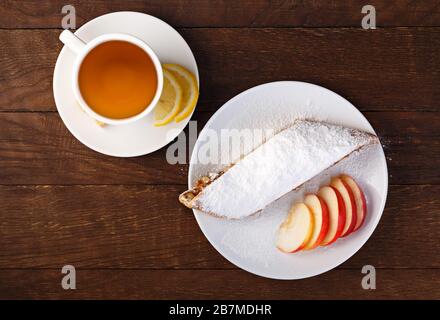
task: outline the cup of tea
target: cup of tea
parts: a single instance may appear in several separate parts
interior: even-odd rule
[[[83,109],[93,118],[107,124],[122,124],[132,122],[144,117],[152,111],[159,100],[163,87],[163,75],[161,63],[152,49],[143,41],[131,35],[118,33],[105,34],[97,37],[87,43],[84,42],[67,29],[60,34],[60,40],[77,55],[73,68],[73,89],[75,97]]]

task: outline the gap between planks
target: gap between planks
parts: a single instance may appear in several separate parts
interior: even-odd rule
[[[339,29],[357,29],[364,30],[361,26],[337,26],[328,25],[324,26],[196,26],[192,27],[188,26],[172,26],[177,30],[209,29],[252,29],[278,29],[293,30],[291,29],[300,30],[315,30],[319,29],[324,30]],[[366,31],[371,31],[373,32],[377,30],[386,29],[435,29],[440,28],[440,25],[419,26],[415,25],[400,25],[398,26],[376,26],[376,29],[372,30],[365,30]],[[0,27],[0,31],[28,30],[64,30],[64,28],[46,27],[25,27],[19,28],[15,27],[11,28],[5,27]],[[82,25],[72,31],[76,32]],[[90,21],[94,19],[88,20]]]
[[[167,183],[163,184],[153,183],[150,184],[146,183],[133,183],[99,184],[1,184],[0,182],[0,187],[58,187],[72,187],[76,186],[83,187],[109,186],[107,187],[116,186],[148,186],[171,187],[176,187],[187,186],[186,182],[181,184],[171,183],[167,184]],[[404,187],[413,186],[422,187],[439,186],[440,184],[419,184],[411,183],[409,184],[388,184],[389,187]],[[147,156],[149,155],[144,155]]]
[[[384,110],[385,109],[368,109],[362,110],[362,113],[368,112],[369,113],[389,113],[393,112],[398,113],[406,112],[421,113],[436,113],[440,112],[440,107],[436,109],[429,109],[412,111],[404,109],[392,109],[392,108]],[[15,113],[20,114],[25,114],[27,113],[32,114],[36,113],[45,114],[53,114],[59,112],[56,110],[36,110],[18,109],[14,110],[13,108],[9,110],[0,110],[0,114],[11,114]],[[213,114],[219,110],[213,111],[205,110],[196,111],[200,114]],[[377,106],[380,107],[386,107],[384,106]],[[290,81],[295,81],[294,79]]]
[[[109,270],[116,271],[176,271],[213,271],[244,270],[238,267],[232,266],[233,267],[213,268],[206,268],[202,267],[198,268],[120,268],[106,267],[90,268],[76,267],[75,270],[92,271],[98,271],[100,270],[105,271]],[[440,268],[432,267],[375,267],[376,270],[440,270]],[[0,268],[0,271],[11,271],[15,270],[20,271],[34,271],[55,270],[60,270],[60,268],[49,267],[35,268],[17,268]],[[337,266],[331,270],[360,270],[360,268]]]

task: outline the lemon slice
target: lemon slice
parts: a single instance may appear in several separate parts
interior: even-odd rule
[[[182,89],[178,81],[174,75],[169,71],[163,68],[163,74],[164,78],[163,89],[161,96],[154,110],[154,126],[163,126],[173,121],[174,119],[181,109],[182,103]]]
[[[174,119],[177,122],[179,122],[191,115],[197,103],[198,98],[199,94],[199,90],[197,81],[194,75],[189,71],[185,68],[179,65],[175,64],[163,64],[164,70],[168,70],[175,76],[179,83],[181,87],[183,92],[182,105],[181,109]]]

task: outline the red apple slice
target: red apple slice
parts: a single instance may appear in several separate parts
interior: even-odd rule
[[[358,230],[361,226],[365,220],[365,218],[367,214],[367,207],[365,195],[359,186],[355,181],[354,179],[349,176],[345,175],[342,175],[341,178],[342,182],[349,188],[346,189],[351,189],[351,190],[353,194],[356,207],[357,215],[357,219],[356,224],[353,230],[354,231]]]
[[[354,196],[352,190],[344,184],[341,178],[333,178],[330,185],[339,191],[343,199],[346,211],[346,220],[344,228],[340,237],[344,237],[348,235],[353,231],[356,224],[357,218],[357,211]]]
[[[309,250],[313,249],[320,245],[325,237],[328,231],[329,225],[329,215],[327,206],[325,202],[316,195],[312,194],[308,194],[305,198],[304,202],[311,211],[314,219],[314,226],[312,234],[309,241],[306,245],[304,249]]]
[[[339,238],[342,233],[345,223],[346,218],[345,207],[343,199],[339,192],[334,188],[330,186],[326,186],[319,189],[318,196],[322,198],[325,202],[328,208],[329,214],[329,228],[327,234],[324,239],[321,245],[324,246],[328,245],[334,242]]]
[[[292,253],[301,250],[308,242],[312,233],[313,227],[313,217],[311,212],[307,206],[303,203],[293,205],[287,217],[278,230],[277,246],[281,251]]]

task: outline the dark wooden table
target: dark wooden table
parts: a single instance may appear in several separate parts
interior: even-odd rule
[[[188,166],[167,164],[164,149],[143,157],[124,159],[104,156],[86,148],[69,133],[57,113],[52,94],[52,73],[61,45],[59,41],[62,1],[2,1],[0,8],[0,298],[52,298],[219,299],[390,298],[440,299],[440,1],[272,1],[266,0],[242,1],[178,0],[160,1],[67,1],[76,7],[77,27],[104,13],[123,10],[139,11],[155,15],[176,27],[193,49],[200,69],[201,97],[194,118],[199,121],[199,129],[223,103],[243,90],[262,83],[277,80],[301,80],[325,86],[347,98],[363,112],[381,137],[388,160],[390,185],[386,209],[375,233],[361,250],[338,268],[314,278],[296,281],[277,281],[254,276],[235,267],[213,249],[201,232],[191,212],[178,203],[176,196],[186,188]],[[361,29],[362,6],[367,3],[376,6],[378,27],[375,31]],[[61,267],[67,264],[75,265],[77,273],[77,290],[61,289]],[[362,265],[375,265],[377,274],[377,290],[362,290]]]

